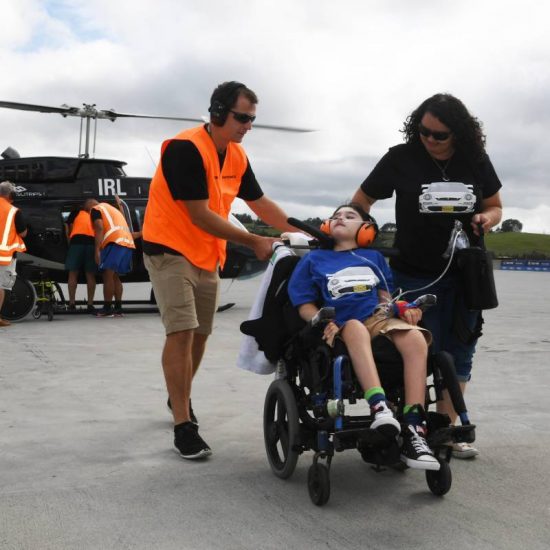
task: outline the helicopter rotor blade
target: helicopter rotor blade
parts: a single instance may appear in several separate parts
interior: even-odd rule
[[[4,101],[0,101],[0,107],[20,110],[40,112],[47,113],[56,113],[64,115],[68,115],[75,114],[78,110],[78,108],[66,106],[58,107],[47,106],[43,105],[31,104],[15,102]]]
[[[77,116],[88,119],[107,119],[113,122],[118,118],[138,118],[147,119],[170,120],[190,122],[208,122],[207,119],[201,118],[166,116],[148,115],[124,113],[120,113],[112,109],[106,110],[97,110],[93,104],[83,104],[83,107],[72,107],[64,104],[60,107],[5,101],[0,101],[0,107],[20,110],[31,111],[46,113],[57,113],[63,116]],[[315,130],[283,126],[260,124],[254,124],[254,128],[297,133],[311,132]]]

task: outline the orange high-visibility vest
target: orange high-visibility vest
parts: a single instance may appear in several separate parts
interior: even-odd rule
[[[95,233],[93,228],[90,214],[86,210],[81,210],[77,215],[74,220],[69,237],[71,239],[76,235],[82,235],[94,237]]]
[[[0,197],[0,265],[9,265],[12,261],[14,252],[23,252],[27,249],[23,240],[16,230],[15,223],[15,216],[18,210],[16,207],[12,206],[10,202],[3,197]]]
[[[135,248],[134,242],[126,221],[124,217],[120,211],[114,207],[106,203],[101,203],[93,207],[94,210],[98,210],[101,214],[104,231],[103,239],[100,248],[104,249],[108,244],[113,243],[130,248]]]
[[[143,227],[143,240],[166,246],[180,253],[196,266],[207,271],[215,271],[218,265],[223,268],[226,256],[226,240],[213,236],[193,224],[183,200],[174,200],[163,173],[161,161],[158,166],[150,186],[148,203],[146,209]],[[220,171],[219,160],[215,145],[204,126],[183,131],[175,137],[164,142],[161,149],[161,155],[172,140],[189,140],[196,146],[202,158],[206,174],[208,193],[208,208],[225,219],[229,216],[231,205],[239,191],[242,178],[247,168],[247,159],[244,150],[239,144],[232,142],[228,143],[222,171]]]

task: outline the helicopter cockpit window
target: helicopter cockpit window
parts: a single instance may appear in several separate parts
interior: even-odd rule
[[[121,166],[112,165],[108,165],[106,166],[105,167],[106,175],[109,177],[125,177],[126,173],[125,172]]]

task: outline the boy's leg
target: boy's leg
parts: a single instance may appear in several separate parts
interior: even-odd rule
[[[390,437],[397,436],[400,432],[400,424],[394,417],[393,413],[386,403],[385,394],[382,387],[372,352],[370,334],[365,325],[357,320],[350,320],[345,324],[340,333],[343,340],[346,345],[353,367],[371,409],[374,419],[371,428],[377,429]]]

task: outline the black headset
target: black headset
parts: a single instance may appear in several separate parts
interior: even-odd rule
[[[211,98],[209,110],[211,117],[211,122],[217,126],[223,126],[231,108],[236,102],[239,92],[247,86],[237,81],[230,81],[219,85],[214,91]]]

